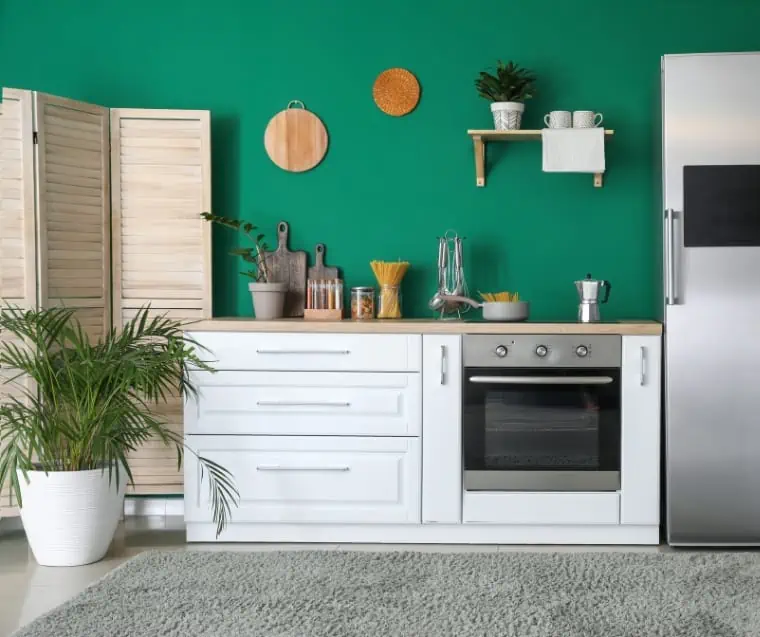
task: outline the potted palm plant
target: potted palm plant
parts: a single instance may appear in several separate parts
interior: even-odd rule
[[[495,130],[515,130],[520,129],[525,100],[529,99],[534,96],[536,76],[530,71],[517,65],[511,61],[505,64],[498,60],[496,75],[483,71],[479,74],[474,83],[480,96],[491,101],[491,107]]]
[[[252,245],[233,249],[229,251],[230,255],[241,257],[246,264],[247,270],[241,272],[242,275],[253,280],[247,285],[251,292],[255,318],[261,320],[277,319],[283,316],[285,297],[288,287],[287,282],[276,282],[271,280],[271,273],[266,262],[265,253],[268,248],[265,242],[263,234],[253,234],[257,227],[250,223],[208,213],[200,214],[205,220],[234,230],[242,234]]]
[[[46,566],[73,566],[97,561],[106,554],[122,511],[126,485],[133,479],[128,455],[148,440],[158,440],[176,449],[179,470],[185,448],[194,455],[208,477],[213,518],[221,534],[239,497],[231,474],[217,463],[197,455],[153,410],[172,395],[195,394],[189,375],[190,368],[213,371],[197,354],[198,344],[184,333],[182,323],[160,316],[151,318],[150,307],[144,307],[119,331],[111,329],[102,339],[91,339],[74,316],[74,309],[58,307],[33,311],[6,305],[0,312],[0,368],[4,368],[6,380],[0,387],[0,484],[9,484],[17,501],[28,540],[37,562]]]

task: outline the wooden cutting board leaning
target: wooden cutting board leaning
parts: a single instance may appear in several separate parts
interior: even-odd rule
[[[286,294],[284,313],[284,317],[300,317],[304,315],[305,303],[305,295],[307,268],[307,254],[304,250],[292,251],[288,249],[289,231],[288,222],[282,221],[277,225],[278,243],[276,250],[265,252],[265,260],[270,271],[271,281],[288,282],[288,290]]]
[[[338,279],[339,278],[339,272],[337,267],[329,266],[325,266],[324,261],[326,252],[326,248],[325,244],[320,243],[315,245],[315,265],[308,268],[308,279],[313,280]]]

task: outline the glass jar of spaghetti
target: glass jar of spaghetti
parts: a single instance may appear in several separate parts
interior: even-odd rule
[[[373,287],[353,287],[351,290],[351,318],[355,320],[366,320],[375,318],[375,304],[374,293],[375,291]]]
[[[380,287],[378,311],[377,317],[381,319],[402,318],[400,285],[384,284]]]

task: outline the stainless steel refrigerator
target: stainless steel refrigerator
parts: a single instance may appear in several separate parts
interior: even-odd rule
[[[664,56],[662,64],[664,229],[663,238],[665,309],[665,415],[666,525],[668,542],[673,545],[760,545],[760,53]]]

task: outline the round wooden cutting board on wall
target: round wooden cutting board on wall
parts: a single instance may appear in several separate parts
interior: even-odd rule
[[[323,160],[328,148],[328,134],[322,121],[313,113],[306,110],[302,102],[294,100],[288,104],[288,108],[276,114],[267,125],[264,137],[265,148],[269,157],[278,167],[290,172],[305,172],[315,167]],[[300,105],[300,108],[291,108],[295,105]]]
[[[406,69],[398,68],[393,68],[384,71],[377,77],[373,86],[373,98],[379,109],[389,115],[400,117],[414,111],[420,99],[420,85],[415,75]]]

